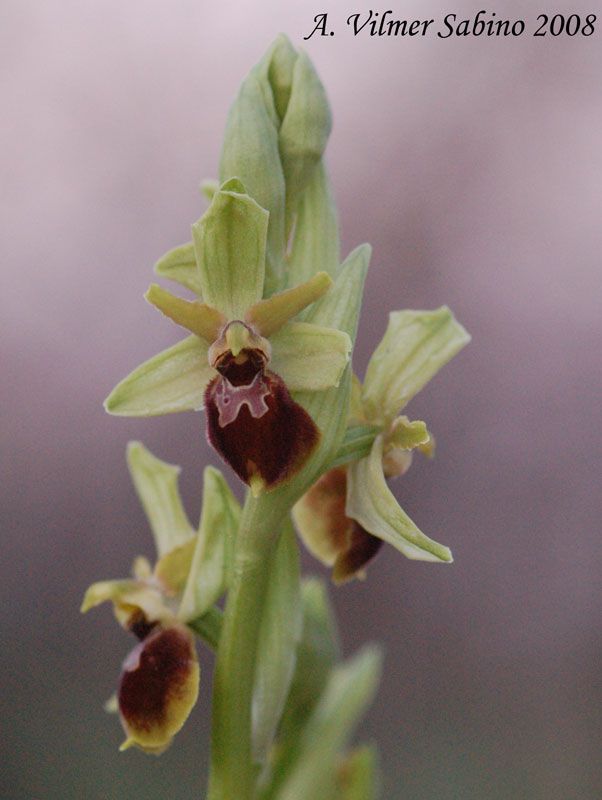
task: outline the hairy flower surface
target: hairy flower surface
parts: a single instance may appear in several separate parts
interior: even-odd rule
[[[245,483],[256,492],[288,478],[303,465],[316,446],[321,435],[308,412],[291,397],[291,392],[321,391],[337,385],[350,356],[351,341],[347,333],[329,327],[291,320],[327,292],[333,282],[326,272],[318,272],[302,284],[263,299],[264,288],[268,213],[246,194],[240,180],[231,178],[214,195],[210,208],[193,227],[193,250],[197,269],[199,301],[188,302],[153,284],[145,298],[193,335],[142,365],[117,386],[104,404],[110,413],[128,416],[143,416],[206,407],[208,440]]]
[[[432,311],[404,311],[391,313],[387,332],[370,359],[364,385],[354,380],[349,422],[350,430],[371,425],[377,432],[368,456],[354,460],[349,466],[338,466],[324,474],[298,502],[292,512],[296,528],[307,547],[321,562],[333,567],[333,580],[338,583],[363,574],[363,569],[379,550],[383,541],[390,543],[410,559],[448,562],[452,561],[451,550],[426,537],[402,510],[387,485],[387,480],[403,474],[410,467],[413,449],[417,448],[432,456],[434,442],[423,421],[411,422],[407,416],[398,416],[408,402],[452,356],[471,339],[447,307]]]

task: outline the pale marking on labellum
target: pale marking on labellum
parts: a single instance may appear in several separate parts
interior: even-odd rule
[[[240,408],[246,403],[253,418],[260,419],[269,409],[264,397],[269,395],[270,391],[265,384],[262,374],[258,373],[254,378],[251,384],[238,386],[232,386],[224,376],[220,379],[215,395],[215,400],[219,413],[219,425],[223,428],[231,423],[237,418]]]

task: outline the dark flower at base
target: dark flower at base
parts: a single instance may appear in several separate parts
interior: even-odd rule
[[[318,429],[308,413],[294,401],[281,378],[270,370],[260,370],[248,385],[233,385],[226,377],[218,376],[209,383],[205,395],[208,439],[211,444],[243,481],[254,488],[269,487],[295,473],[302,466],[318,444],[320,436]]]
[[[369,533],[358,523],[345,515],[347,484],[347,468],[338,466],[324,474],[297,503],[293,510],[293,518],[300,535],[306,546],[320,561],[329,566],[333,566],[332,578],[335,583],[343,583],[355,577],[362,577],[362,571],[376,554],[382,545],[382,540]]]
[[[127,737],[121,749],[135,745],[146,751],[159,754],[170,744],[173,737],[181,728],[197,698],[199,677],[199,670],[193,637],[188,629],[180,625],[175,625],[150,633],[126,658],[118,692],[119,712]]]

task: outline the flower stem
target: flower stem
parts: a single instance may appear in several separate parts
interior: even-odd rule
[[[240,526],[233,581],[228,594],[218,648],[214,680],[210,770],[208,800],[246,800],[253,796],[253,784],[255,772],[251,756],[251,706],[255,671],[256,651],[271,560],[290,503],[277,490],[254,498],[248,493]]]

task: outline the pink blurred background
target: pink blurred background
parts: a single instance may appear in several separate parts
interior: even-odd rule
[[[191,413],[148,420],[114,420],[103,413],[101,401],[127,371],[181,335],[142,300],[156,258],[189,238],[189,226],[206,208],[197,187],[202,178],[215,176],[225,117],[240,81],[280,30],[300,45],[317,13],[327,12],[335,34],[305,43],[330,96],[335,123],[327,156],[339,209],[344,254],[366,240],[374,247],[354,364],[360,375],[385,328],[388,309],[451,306],[474,340],[410,405],[410,415],[425,419],[438,438],[435,462],[419,461],[395,489],[405,509],[426,533],[453,547],[453,567],[411,562],[387,547],[369,570],[368,580],[332,590],[347,654],[369,639],[384,643],[386,658],[382,689],[359,733],[378,740],[382,754],[385,800],[594,799],[602,796],[600,769],[600,446],[602,13],[594,36],[532,38],[541,3],[487,4],[501,16],[526,20],[528,32],[515,39],[353,37],[344,20],[369,5],[211,2],[4,0],[1,13],[3,290],[2,339],[2,634],[5,667],[0,698],[7,758],[0,780],[0,796],[30,800],[198,797],[206,768],[212,658],[204,653],[201,699],[175,746],[159,760],[116,751],[122,737],[117,721],[102,711],[131,642],[114,624],[108,608],[80,617],[81,594],[93,580],[125,575],[136,553],[153,554],[149,532],[127,475],[124,456],[127,439],[140,438],[156,455],[183,466],[182,488],[191,517],[198,516],[201,467],[217,460],[204,443],[204,418]],[[393,16],[410,19],[474,16],[479,4],[398,3]],[[584,15],[596,7],[564,4],[557,11]],[[304,555],[305,571],[325,572]]]

